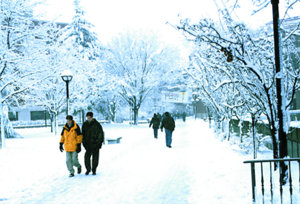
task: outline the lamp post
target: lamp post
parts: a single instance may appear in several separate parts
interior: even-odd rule
[[[271,0],[273,15],[273,21],[274,41],[275,61],[276,73],[277,77],[276,78],[277,103],[278,115],[278,128],[279,150],[279,158],[283,158],[287,156],[287,146],[286,131],[284,127],[285,123],[284,113],[285,105],[284,87],[283,80],[283,73],[281,61],[281,40],[279,32],[279,0]],[[286,181],[285,174],[287,170],[287,166],[282,162],[280,163],[281,168],[280,181],[283,183],[287,182]]]
[[[66,115],[70,114],[69,113],[69,83],[72,79],[73,77],[72,72],[69,70],[65,70],[62,74],[61,76],[63,81],[66,82],[66,95],[67,93],[66,98],[67,106]]]

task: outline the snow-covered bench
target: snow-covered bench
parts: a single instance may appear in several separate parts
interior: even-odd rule
[[[106,140],[108,144],[113,144],[120,143],[120,139],[121,141],[122,137],[115,137],[111,136],[109,137],[108,137],[104,140]]]

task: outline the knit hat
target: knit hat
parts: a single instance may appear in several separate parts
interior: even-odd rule
[[[86,117],[88,116],[93,117],[93,113],[91,112],[87,112]]]
[[[73,120],[73,117],[71,115],[67,115],[66,118],[68,120]]]

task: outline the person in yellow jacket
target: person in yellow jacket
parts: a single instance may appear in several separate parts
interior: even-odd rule
[[[60,146],[60,151],[63,152],[64,150],[63,145],[64,145],[66,153],[66,161],[67,167],[70,173],[69,177],[73,177],[74,175],[74,171],[73,166],[77,167],[77,173],[80,174],[81,172],[81,166],[78,160],[78,154],[81,150],[82,135],[80,129],[80,128],[73,119],[72,115],[67,115],[69,116],[66,116],[67,123],[65,124],[61,133]]]

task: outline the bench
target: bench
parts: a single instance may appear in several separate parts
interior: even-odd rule
[[[121,137],[117,137],[113,138],[106,138],[106,140],[108,143],[109,144],[113,144],[120,143],[120,140],[123,138]]]

